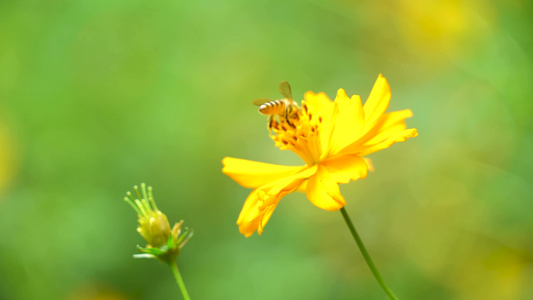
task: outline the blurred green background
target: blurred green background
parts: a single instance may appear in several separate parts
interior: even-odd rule
[[[385,74],[392,88],[391,111],[410,108],[414,113],[407,126],[419,129],[420,136],[370,156],[376,169],[366,179],[341,186],[349,212],[385,280],[401,299],[533,299],[533,102],[532,1],[322,1],[178,1],[174,0],[58,1],[0,1],[0,299],[179,299],[179,291],[166,265],[149,260],[134,260],[135,246],[144,242],[136,232],[136,214],[122,199],[135,183],[152,184],[158,204],[172,222],[182,219],[196,232],[178,260],[192,299],[386,299],[373,278],[338,212],[327,212],[314,207],[301,193],[284,197],[262,235],[244,238],[234,225],[248,191],[221,173],[221,158],[230,156],[280,164],[302,165],[296,154],[275,149],[267,135],[266,120],[251,103],[254,98],[278,98],[277,85],[282,80],[288,80],[298,101],[307,90],[324,91],[333,98],[339,87],[366,99],[379,72]]]

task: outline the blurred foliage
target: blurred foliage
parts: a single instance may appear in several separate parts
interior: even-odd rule
[[[411,108],[415,115],[407,124],[418,129],[420,136],[370,156],[376,169],[367,178],[341,187],[349,203],[347,209],[386,281],[401,299],[529,299],[533,297],[533,217],[533,158],[533,98],[532,1],[442,1],[410,2],[395,0],[369,1],[216,1],[125,0],[109,1],[0,1],[0,299],[153,299],[178,296],[179,291],[165,265],[152,261],[131,259],[142,240],[135,231],[136,217],[122,199],[125,192],[140,181],[153,185],[159,207],[173,223],[183,218],[196,234],[178,260],[192,299],[383,299],[384,295],[370,273],[339,213],[317,210],[301,193],[288,196],[280,203],[264,234],[245,239],[234,224],[248,191],[220,173],[222,157],[231,156],[282,164],[302,164],[294,154],[277,150],[267,136],[266,121],[250,103],[254,98],[279,96],[276,87],[280,80],[290,81],[296,100],[307,90],[324,91],[333,98],[338,87],[366,98],[379,72],[385,74],[392,88],[391,110]]]

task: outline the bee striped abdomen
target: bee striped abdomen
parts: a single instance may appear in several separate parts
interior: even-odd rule
[[[277,114],[280,115],[284,113],[285,111],[286,104],[285,99],[278,99],[280,100],[275,100],[267,102],[261,105],[260,104],[259,111],[260,113],[266,115],[273,115]]]

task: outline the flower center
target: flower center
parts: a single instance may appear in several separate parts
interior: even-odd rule
[[[319,133],[322,122],[322,117],[313,115],[309,111],[307,104],[303,100],[301,109],[299,106],[292,112],[286,112],[285,115],[277,115],[277,119],[274,118],[271,123],[271,132],[270,137],[275,141],[275,145],[282,150],[291,150],[301,157],[309,167],[319,162],[321,152]]]

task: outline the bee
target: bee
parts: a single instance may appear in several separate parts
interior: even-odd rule
[[[284,119],[290,126],[294,127],[290,120],[298,117],[298,113],[300,109],[298,105],[292,98],[291,89],[289,84],[286,80],[279,83],[278,89],[285,98],[276,100],[270,100],[266,98],[255,99],[252,103],[259,106],[259,113],[263,114],[268,116],[268,127],[270,131],[275,126],[276,122],[277,124],[276,115],[281,123]]]

